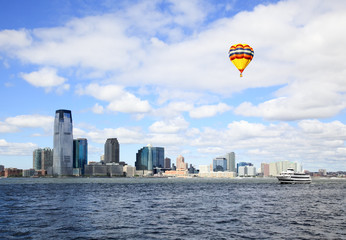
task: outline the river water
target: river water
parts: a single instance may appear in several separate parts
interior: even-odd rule
[[[274,179],[199,179],[117,178],[14,178],[12,179],[0,179],[0,239],[346,239],[346,180],[323,180],[313,179],[313,184],[299,185],[281,185]]]

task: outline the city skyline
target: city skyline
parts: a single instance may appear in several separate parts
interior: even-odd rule
[[[103,152],[106,139],[116,137],[121,145],[119,160],[134,166],[138,149],[149,144],[165,147],[165,156],[173,159],[182,154],[186,161],[196,166],[210,164],[214,158],[229,152],[236,152],[237,162],[252,162],[258,169],[261,164],[287,160],[302,163],[305,169],[312,171],[323,169],[330,171],[346,170],[346,90],[344,61],[346,50],[342,44],[346,39],[346,3],[342,1],[308,1],[303,5],[298,1],[258,0],[252,1],[224,0],[217,3],[213,1],[105,1],[37,0],[34,4],[21,0],[5,0],[0,3],[0,96],[1,103],[0,124],[0,165],[29,169],[32,165],[32,152],[38,148],[53,148],[54,114],[55,109],[70,109],[73,113],[73,137],[88,139],[88,161],[98,161]],[[248,43],[254,50],[253,60],[245,70],[242,79],[228,57],[229,47],[238,43]]]

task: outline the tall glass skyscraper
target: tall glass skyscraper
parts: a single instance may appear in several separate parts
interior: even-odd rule
[[[54,126],[54,138],[53,145],[54,143],[53,160],[53,175],[56,176],[73,175],[73,136],[72,115],[70,110],[57,110],[56,112]]]
[[[104,148],[104,162],[107,163],[119,163],[119,151],[120,153],[119,147],[119,143],[117,139],[118,138],[109,138],[108,140],[107,138]]]
[[[136,154],[136,160],[135,165],[137,170],[146,170],[151,171],[155,168],[164,168],[164,148],[160,147],[152,147],[149,143],[149,145],[140,149]]]
[[[36,170],[41,170],[42,166],[42,149],[38,148],[40,149],[35,149],[33,152],[33,168]]]
[[[87,139],[83,138],[80,138],[73,140],[73,168],[81,169],[80,170],[80,174],[83,175],[84,175],[85,171],[85,165],[89,162],[87,161],[88,155],[88,148]]]

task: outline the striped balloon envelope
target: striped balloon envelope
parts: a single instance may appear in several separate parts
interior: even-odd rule
[[[244,70],[251,61],[253,59],[254,53],[253,49],[248,45],[246,44],[238,44],[231,46],[231,47],[229,51],[229,57],[232,62],[240,72],[240,77],[242,77],[242,74]]]

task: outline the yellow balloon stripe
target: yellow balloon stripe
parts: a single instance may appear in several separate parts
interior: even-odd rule
[[[245,44],[238,44],[231,46],[231,47],[229,51],[229,57],[232,62],[235,66],[240,72],[241,73],[240,76],[242,76],[242,73],[247,66],[251,61],[254,55],[254,51],[253,50],[249,45]]]

